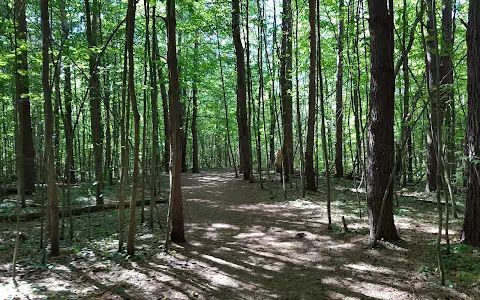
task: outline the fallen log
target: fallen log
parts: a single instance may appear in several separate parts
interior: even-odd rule
[[[81,207],[72,208],[72,215],[75,216],[81,215],[86,213],[90,213],[108,210],[119,209],[119,203],[109,203],[102,205],[95,205],[91,206]],[[30,213],[21,213],[19,217],[20,221],[29,221],[41,218],[41,212],[32,212]],[[17,220],[15,214],[8,216],[0,216],[0,221],[7,221],[14,222]],[[168,202],[164,199],[157,199],[155,203],[165,203]],[[145,206],[148,206],[150,204],[150,200],[145,199]],[[126,202],[124,207],[128,208],[130,206],[130,202]],[[63,216],[62,211],[60,208],[59,213],[59,217],[62,218]],[[140,206],[142,201],[137,201],[135,206]],[[68,211],[65,212],[65,217],[68,217]]]

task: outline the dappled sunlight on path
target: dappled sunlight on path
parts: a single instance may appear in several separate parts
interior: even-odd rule
[[[65,278],[70,289],[83,289],[79,295],[88,298],[94,295],[103,299],[336,299],[435,299],[435,295],[447,295],[452,299],[474,299],[459,292],[431,286],[418,270],[420,257],[425,249],[426,240],[430,235],[427,225],[419,222],[413,227],[407,218],[402,217],[399,231],[408,237],[396,244],[382,243],[380,249],[367,249],[368,221],[351,215],[347,217],[351,233],[345,233],[340,230],[327,231],[325,204],[322,193],[308,195],[307,199],[298,199],[299,190],[288,190],[287,200],[283,200],[281,186],[276,181],[265,185],[271,189],[261,189],[258,183],[250,183],[233,177],[231,173],[214,172],[195,174],[183,174],[182,181],[187,243],[172,246],[172,251],[167,255],[163,250],[164,232],[148,233],[148,229],[140,228],[137,237],[137,256],[130,258],[116,252],[116,239],[98,241],[91,243],[92,251],[90,258],[76,256],[71,264],[65,264],[70,273],[59,270],[48,271]],[[339,226],[343,210],[333,207],[334,221]],[[20,279],[25,285],[35,279],[31,274]],[[56,290],[47,283],[43,284],[36,282],[36,289],[45,285],[49,292]],[[166,213],[166,204],[159,207],[161,215]],[[101,256],[110,253],[109,260]],[[408,235],[415,230],[415,236]]]

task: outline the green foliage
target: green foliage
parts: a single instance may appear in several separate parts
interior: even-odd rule
[[[455,243],[451,245],[450,252],[447,252],[447,249],[445,245],[442,246],[443,260],[446,272],[446,276],[449,280],[449,286],[452,288],[458,285],[468,286],[479,289],[480,287],[480,250],[474,247],[461,243]],[[419,267],[419,271],[427,276],[434,275],[438,273],[436,266],[435,243],[431,242],[429,245],[429,252],[426,254],[430,262],[430,265],[423,265]]]

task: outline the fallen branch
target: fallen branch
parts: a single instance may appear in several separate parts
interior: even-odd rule
[[[72,215],[75,216],[82,215],[82,214],[102,211],[109,210],[118,209],[119,206],[118,203],[107,203],[109,204],[88,206],[84,207],[72,208]],[[41,218],[41,212],[34,212],[30,213],[19,214],[20,221],[29,221]],[[16,215],[12,215],[8,216],[0,216],[0,221],[5,221],[16,222]],[[167,201],[163,199],[158,199],[155,203],[166,203]],[[142,201],[137,201],[135,206],[140,206]],[[126,202],[124,207],[129,207],[131,202]],[[147,206],[150,202],[150,200],[145,199],[145,203]],[[62,218],[63,216],[61,209],[59,212],[59,217]],[[68,212],[64,214],[68,217]]]

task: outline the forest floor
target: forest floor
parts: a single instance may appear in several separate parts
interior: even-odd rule
[[[440,287],[434,248],[437,229],[436,204],[425,201],[433,196],[422,193],[407,193],[399,199],[399,206],[395,208],[395,222],[402,240],[395,243],[381,242],[374,250],[368,247],[368,219],[363,194],[352,191],[353,181],[333,180],[332,201],[333,230],[327,228],[325,183],[321,178],[319,191],[302,199],[294,181],[293,188],[288,187],[285,200],[279,179],[264,184],[265,189],[261,189],[259,183],[249,183],[222,171],[211,171],[198,174],[182,174],[185,224],[187,243],[180,245],[172,244],[168,255],[164,250],[165,232],[158,228],[157,218],[153,233],[146,224],[140,224],[139,210],[137,206],[136,252],[133,257],[118,252],[117,211],[113,210],[74,217],[75,235],[73,242],[66,238],[61,244],[61,256],[48,259],[45,265],[41,264],[42,253],[39,246],[40,221],[21,222],[21,231],[25,233],[19,252],[17,287],[12,284],[11,269],[15,223],[0,221],[0,299],[262,299],[480,299],[480,250],[458,243],[462,220],[452,220],[450,231],[451,237],[451,254],[442,253],[447,270],[447,287]],[[157,204],[162,223],[167,209],[167,204]],[[349,232],[343,232],[341,216],[345,216]]]

